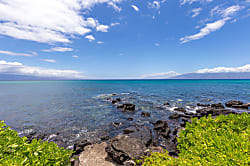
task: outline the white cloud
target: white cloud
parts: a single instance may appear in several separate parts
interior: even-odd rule
[[[105,42],[101,41],[98,41],[97,44],[103,44]]]
[[[23,56],[30,57],[35,56],[38,54],[36,52],[26,53],[17,53],[9,51],[1,50],[0,49],[0,54],[2,54],[14,56]]]
[[[109,26],[107,25],[98,25],[96,28],[97,31],[104,32],[108,32]]]
[[[180,74],[174,71],[170,71],[170,72],[161,73],[147,74],[141,76],[141,78],[148,79],[163,79],[175,76],[180,75]]]
[[[211,10],[210,12],[211,16],[218,15],[225,18],[227,17],[231,17],[237,13],[239,11],[245,7],[238,5],[234,5],[226,8],[222,8],[221,6],[216,6],[212,9]]]
[[[0,73],[5,74],[13,74],[30,76],[49,77],[65,78],[72,79],[82,79],[87,77],[83,76],[83,73],[77,71],[71,70],[64,70],[50,69],[38,67],[30,66],[26,66],[21,63],[17,62],[8,62],[1,60],[0,61]]]
[[[89,35],[84,37],[90,41],[90,42],[95,40],[95,37],[93,35]]]
[[[55,61],[57,60],[49,59],[43,59],[42,61],[53,63],[57,62]]]
[[[110,24],[111,27],[116,26],[121,24],[119,22],[115,22]]]
[[[232,73],[239,72],[250,72],[250,64],[245,65],[240,67],[231,68],[229,67],[220,67],[209,69],[203,69],[195,71],[194,73],[225,73],[234,72]]]
[[[111,1],[107,3],[109,4],[108,5],[114,8],[117,12],[121,12],[122,10],[122,8],[117,5],[117,4],[112,1]]]
[[[197,16],[201,13],[202,9],[203,8],[195,8],[197,9],[193,9],[192,12],[193,13],[192,16],[193,18]]]
[[[78,58],[80,56],[75,55],[71,56],[74,58]]]
[[[229,18],[224,18],[226,19],[223,19],[216,21],[212,23],[208,23],[205,27],[201,29],[199,33],[189,36],[186,36],[180,39],[181,43],[185,43],[190,41],[199,39],[203,38],[203,37],[208,35],[213,32],[218,30],[224,26],[227,20],[229,20]]]
[[[183,5],[187,3],[191,4],[195,2],[206,3],[204,2],[208,3],[214,1],[212,0],[181,0],[181,5]]]
[[[132,8],[137,12],[139,12],[139,8],[135,5],[131,5]]]
[[[221,11],[222,16],[224,17],[228,17],[233,15],[237,12],[242,9],[239,5],[235,5],[230,7],[229,7],[224,10]]]
[[[210,12],[211,16],[217,15],[221,18],[220,19],[216,21],[211,23],[207,23],[205,27],[201,29],[200,28],[200,32],[196,34],[188,36],[186,36],[180,39],[181,43],[185,43],[190,41],[200,39],[210,34],[211,33],[220,29],[226,24],[226,22],[233,19],[235,14],[239,11],[244,8],[238,5],[234,5],[223,9],[219,6],[215,6]],[[200,14],[201,9],[199,8],[192,10],[193,13],[192,17],[195,17]],[[234,21],[236,20],[235,18]],[[198,25],[197,27],[199,27]]]
[[[154,1],[152,2],[148,2],[148,7],[151,8],[159,9],[160,7],[160,2],[158,1]]]
[[[42,51],[47,52],[64,52],[73,51],[73,49],[72,48],[64,47],[54,47],[54,48],[42,50]]]
[[[0,34],[10,36],[14,38],[28,40],[45,43],[51,43],[60,42],[69,43],[72,36],[78,35],[82,36],[90,32],[95,29],[97,25],[102,25],[98,23],[95,27],[90,23],[93,19],[85,18],[82,14],[81,10],[88,10],[96,4],[101,3],[115,4],[112,6],[121,2],[121,0],[57,0],[0,0]],[[99,22],[95,18],[94,21]]]

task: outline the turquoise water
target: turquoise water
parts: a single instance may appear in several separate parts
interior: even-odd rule
[[[159,119],[167,119],[172,113],[172,108],[179,106],[194,106],[198,103],[213,103],[224,102],[234,99],[250,102],[250,80],[102,80],[96,81],[89,81],[4,81],[0,82],[0,119],[4,121],[9,125],[18,130],[20,133],[29,132],[33,130],[50,133],[51,134],[59,132],[61,137],[66,138],[70,138],[71,142],[83,137],[90,138],[107,133],[113,135],[118,134],[122,129],[134,123],[143,124],[147,124]],[[136,113],[123,113],[110,103],[106,101],[106,95],[113,93],[117,94],[114,98],[119,97],[124,102],[128,102],[136,104]],[[111,122],[123,122],[121,129],[114,129]],[[140,117],[141,111],[146,111],[151,112],[151,117],[146,118]],[[172,105],[167,108],[161,107],[164,102],[168,102]],[[134,118],[134,122],[126,121],[130,117]],[[192,111],[192,107],[188,107]]]

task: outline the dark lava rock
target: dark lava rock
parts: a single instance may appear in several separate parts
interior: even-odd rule
[[[217,103],[219,104],[211,104],[211,107],[214,108],[225,108],[222,103]]]
[[[147,126],[135,126],[137,129],[137,131],[129,134],[130,136],[140,139],[144,144],[144,145],[148,147],[152,142],[153,139],[152,132]]]
[[[210,114],[213,116],[217,116],[222,114],[225,115],[226,115],[230,113],[234,113],[235,115],[235,112],[230,110],[219,108],[203,108],[205,109],[200,109],[196,111],[198,115],[199,113],[200,115],[201,116],[208,116]]]
[[[232,107],[234,104],[234,106],[238,105],[242,105],[244,103],[242,101],[232,100],[227,102],[224,104],[228,107]]]
[[[228,107],[235,108],[244,109],[248,109],[248,108],[250,105],[249,103],[243,104],[243,102],[242,101],[232,100],[230,101],[229,101],[226,103],[224,104]]]
[[[192,119],[183,117],[181,118],[184,123],[188,122],[191,123],[191,120]]]
[[[135,105],[133,104],[123,104],[123,110],[126,111],[135,111]]]
[[[167,103],[169,102],[165,103],[162,105],[168,106],[171,104]]]
[[[25,135],[27,138],[28,142],[32,142],[33,139],[42,140],[44,140],[48,138],[49,137],[48,134],[42,133],[38,133],[34,131],[35,132],[32,132],[27,135]]]
[[[116,100],[112,100],[112,104],[116,104],[118,101]]]
[[[248,109],[249,105],[248,107],[248,104],[243,104],[241,105],[233,105],[230,107],[235,108],[244,109]]]
[[[106,149],[106,151],[111,158],[115,161],[120,164],[123,164],[124,162],[129,160],[133,158],[138,158],[144,154],[144,152],[147,148],[145,144],[138,138],[128,135],[119,135],[113,138],[112,138]]]
[[[176,108],[173,110],[185,113],[186,111],[186,109],[181,107],[177,107],[179,108]]]
[[[73,149],[75,151],[74,155],[78,155],[79,154],[83,151],[84,151],[84,147],[93,144],[86,140],[82,140],[74,144]]]
[[[104,136],[103,135],[100,139],[102,140],[100,141],[106,141],[110,139],[111,137],[108,135]]]
[[[121,99],[119,98],[112,100],[112,104],[117,104],[115,103],[121,102]]]
[[[141,116],[146,117],[150,117],[152,115],[148,112],[143,112],[142,111]]]
[[[120,104],[116,106],[118,107],[116,108],[120,109],[124,108],[124,105],[122,104]]]
[[[112,125],[117,128],[118,127],[122,125],[122,122],[113,122]]]
[[[133,121],[133,118],[129,117],[131,118],[129,118],[126,120]]]
[[[124,112],[134,112],[135,110],[135,105],[134,104],[126,103],[127,104],[118,105],[117,108],[123,109]]]
[[[169,119],[179,119],[180,117],[180,115],[176,113],[174,114],[170,116],[169,115]]]
[[[134,126],[130,126],[132,127],[129,127],[123,130],[124,134],[129,134],[137,131],[137,128]]]
[[[211,105],[209,104],[204,104],[198,103],[197,106],[205,107],[209,107]]]
[[[158,131],[158,133],[162,136],[167,139],[169,137],[170,129],[168,126],[168,122],[166,121],[159,120],[155,123],[154,124],[154,130]]]

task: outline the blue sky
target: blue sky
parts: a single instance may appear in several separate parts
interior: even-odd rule
[[[194,72],[250,72],[250,35],[250,0],[141,0],[70,0],[0,0],[0,73],[9,73],[40,76],[51,76],[81,78],[147,78],[157,76],[165,78],[172,75]]]

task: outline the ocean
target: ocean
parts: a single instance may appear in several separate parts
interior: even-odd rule
[[[177,107],[184,107],[191,112],[197,110],[196,103],[224,103],[230,100],[240,100],[244,102],[250,102],[250,80],[89,80],[85,81],[0,81],[0,120],[4,120],[7,125],[18,131],[21,136],[32,132],[47,133],[50,139],[59,137],[65,142],[60,145],[70,149],[75,142],[80,139],[95,139],[101,136],[106,135],[114,136],[122,132],[123,129],[133,124],[148,125],[157,120],[162,119],[167,119],[173,113],[173,109]],[[136,111],[133,113],[125,113],[118,109],[110,102],[106,98],[120,98],[123,103],[132,103],[136,105]],[[151,117],[141,117],[141,111],[151,112]],[[114,127],[113,122],[118,122],[122,124],[120,127]],[[170,106],[162,106],[166,102],[170,103]],[[133,118],[133,121],[128,121],[128,118]]]

